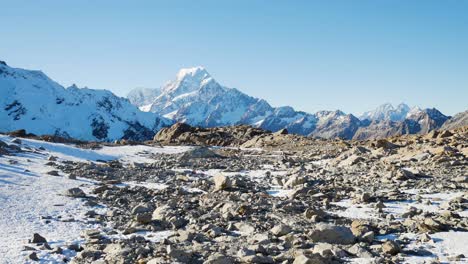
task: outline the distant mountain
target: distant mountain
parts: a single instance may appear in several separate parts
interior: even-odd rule
[[[440,129],[445,122],[451,118],[444,115],[435,108],[422,110],[415,107],[408,111],[409,107],[405,105],[402,107],[397,107],[397,109],[406,109],[403,111],[397,111],[397,115],[393,115],[395,109],[391,105],[385,104],[375,111],[367,112],[372,114],[364,116],[368,121],[367,117],[373,117],[371,123],[364,125],[357,130],[353,138],[359,140],[378,138],[408,134],[424,134],[436,129]],[[401,118],[402,112],[406,112],[405,116]],[[385,112],[380,110],[385,109]],[[403,104],[398,105],[402,106]]]
[[[142,109],[157,113],[178,122],[185,122],[193,126],[210,127],[243,124],[250,125],[273,131],[277,131],[286,127],[288,132],[319,137],[341,137],[350,139],[360,125],[360,120],[352,115],[346,115],[340,111],[329,112],[324,111],[313,114],[298,111],[288,106],[274,108],[264,100],[249,96],[234,88],[230,88],[220,85],[202,66],[180,70],[175,80],[169,82],[160,89],[155,89],[154,92],[137,90],[130,91],[129,100]],[[143,97],[136,96],[144,93],[154,95]],[[143,105],[152,100],[150,105]]]
[[[159,130],[176,122],[184,122],[194,126],[209,127],[245,124],[273,131],[278,131],[285,128],[291,133],[320,138],[367,139],[405,134],[426,133],[434,129],[459,127],[467,123],[466,112],[458,114],[452,120],[436,109],[421,109],[401,104],[396,107],[386,103],[373,111],[366,112],[359,118],[351,114],[346,114],[341,111],[321,111],[312,114],[296,110],[289,106],[273,107],[265,100],[249,96],[234,88],[229,88],[221,85],[202,67],[181,69],[174,80],[157,89],[145,88],[135,89],[128,94],[128,99],[118,97],[109,91],[74,87],[65,88],[52,80],[42,72],[9,67],[6,63],[0,61],[0,133],[24,128],[30,133],[39,134],[52,134],[84,140],[95,140],[106,141],[118,139],[144,140],[149,139]]]
[[[462,112],[455,115],[444,123],[441,128],[442,129],[449,130],[465,126],[468,126],[468,110],[463,112]]]
[[[386,103],[376,108],[375,110],[363,113],[359,118],[363,120],[367,119],[371,121],[403,121],[406,117],[406,115],[410,112],[411,108],[407,105],[403,103],[399,104],[397,107],[393,107],[393,105]]]
[[[395,107],[388,103],[382,105],[371,111],[363,113],[359,118],[351,114],[346,114],[341,111],[320,111],[314,114],[298,111],[289,106],[273,107],[264,100],[249,96],[234,88],[230,88],[220,85],[202,66],[180,70],[175,79],[169,82],[159,89],[136,89],[130,92],[128,97],[131,102],[145,111],[157,113],[175,121],[188,123],[193,126],[210,127],[245,124],[273,131],[277,131],[286,128],[289,132],[313,137],[324,138],[362,139],[377,138],[405,134],[426,133],[432,130],[440,128],[450,117],[444,115],[436,109],[422,109],[401,103]]]
[[[97,140],[104,141],[124,138],[135,140],[142,140],[151,138],[154,133],[164,126],[171,125],[172,121],[154,114],[140,111],[125,98],[118,97],[109,91],[72,87],[65,88],[52,80],[42,72],[9,67],[5,62],[0,62],[0,133],[20,129],[25,129],[30,133],[41,135],[46,134],[58,135],[83,140]]]
[[[131,91],[127,96],[127,97],[131,103],[135,105],[144,111],[148,111],[147,107],[149,107],[155,98],[159,96],[161,94],[161,90],[159,89],[149,88],[139,87],[141,88],[136,88]]]

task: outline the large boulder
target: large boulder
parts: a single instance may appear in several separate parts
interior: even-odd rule
[[[170,127],[164,128],[159,131],[154,137],[153,140],[158,142],[169,143],[175,143],[180,136],[184,133],[190,132],[194,132],[195,130],[194,128],[187,124],[183,123],[176,123]]]
[[[215,191],[219,191],[227,189],[231,187],[232,187],[232,183],[230,179],[226,176],[223,174],[218,174],[213,177],[213,181],[215,186]]]
[[[337,226],[332,224],[320,223],[315,226],[315,227],[309,234],[310,239],[315,242],[324,242],[334,244],[351,244],[355,242],[355,237],[352,232],[348,227],[342,226]]]
[[[86,196],[85,192],[81,189],[76,187],[77,188],[72,188],[67,190],[65,193],[65,195],[70,197],[77,198],[82,198],[86,197]]]

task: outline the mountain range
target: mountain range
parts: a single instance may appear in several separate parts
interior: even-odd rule
[[[468,125],[467,111],[454,116],[455,120],[435,109],[422,109],[401,104],[395,107],[389,104],[385,104],[358,117],[338,110],[309,113],[298,111],[289,106],[273,107],[267,101],[250,96],[235,88],[226,87],[220,84],[202,67],[197,67],[180,70],[175,79],[158,88],[138,88],[131,91],[126,98],[118,97],[109,91],[85,88],[79,88],[74,85],[66,88],[55,82],[42,72],[11,67],[0,60],[0,133],[25,128],[29,133],[58,135],[82,140],[109,141],[119,139],[142,140],[149,139],[163,127],[169,126],[176,122],[183,122],[194,126],[211,127],[244,124],[272,131],[287,129],[289,133],[293,133],[320,138],[366,139],[405,134],[423,133],[446,126],[450,128]]]
[[[193,126],[211,127],[244,124],[269,130],[276,131],[286,128],[289,132],[309,136],[323,138],[365,139],[376,138],[405,134],[427,133],[432,130],[440,128],[450,117],[443,114],[436,109],[421,109],[417,107],[411,107],[402,103],[395,107],[390,104],[384,104],[372,111],[366,112],[359,117],[339,111],[321,111],[314,113],[308,113],[296,110],[290,106],[276,107],[271,106],[267,101],[249,96],[234,88],[229,88],[219,84],[202,66],[180,70],[175,79],[156,89],[138,88],[131,91],[128,96],[129,101],[143,110],[159,114],[174,121],[187,123]]]
[[[28,132],[40,135],[46,134],[92,141],[106,141],[124,138],[134,140],[142,140],[150,138],[154,132],[172,123],[172,121],[152,113],[143,112],[124,98],[118,97],[109,91],[84,88],[79,88],[74,85],[70,87],[65,88],[52,80],[40,71],[27,70],[9,67],[5,62],[0,61],[0,131],[6,132],[20,129],[24,129]]]

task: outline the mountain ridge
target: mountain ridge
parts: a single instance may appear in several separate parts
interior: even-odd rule
[[[141,112],[126,99],[115,95],[110,91],[85,88],[79,88],[75,85],[65,88],[51,79],[41,71],[13,68],[2,62],[0,66],[0,131],[6,132],[19,129],[25,129],[30,133],[41,135],[47,134],[84,140],[96,141],[107,141],[121,139],[142,140],[150,138],[158,130],[173,123],[169,120],[161,117],[156,114]]]
[[[314,114],[296,110],[290,106],[273,107],[266,100],[253,97],[246,94],[235,88],[228,88],[218,83],[208,72],[204,67],[198,66],[193,68],[181,69],[174,80],[168,82],[160,88],[155,89],[156,96],[142,100],[129,96],[128,99],[143,110],[158,113],[177,122],[184,122],[194,126],[209,127],[235,125],[244,124],[273,131],[278,131],[284,128],[293,133],[314,137],[331,138],[339,137],[345,139],[360,138],[372,138],[376,135],[389,135],[423,133],[440,128],[448,118],[437,110],[422,109],[401,103],[395,107],[391,104],[386,103],[371,111],[367,111],[358,117],[352,114],[346,114],[340,110],[330,111],[319,111]],[[136,93],[132,91],[128,94]]]

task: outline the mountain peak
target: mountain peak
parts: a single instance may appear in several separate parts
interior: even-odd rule
[[[204,79],[210,77],[209,73],[206,70],[203,66],[195,66],[197,67],[185,68],[180,69],[177,75],[177,79],[180,80],[184,79],[185,78],[199,78]]]
[[[175,80],[168,83],[162,88],[162,92],[172,93],[173,95],[177,95],[185,93],[194,91],[199,89],[203,86],[211,81],[214,81],[210,74],[206,70],[205,68],[201,66],[189,68],[184,68],[180,69],[177,75]]]
[[[410,107],[404,103],[400,103],[396,108],[390,103],[386,103],[381,105],[374,110],[366,112],[361,115],[360,119],[363,120],[367,119],[373,121],[380,121],[384,120],[399,121],[403,120],[410,111]]]
[[[3,65],[8,66],[5,61],[0,60],[0,65]]]

